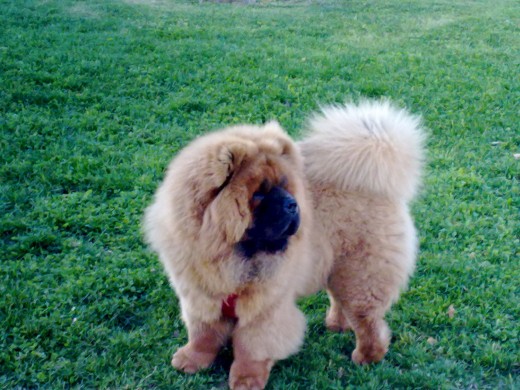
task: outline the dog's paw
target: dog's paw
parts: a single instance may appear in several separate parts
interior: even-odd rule
[[[239,378],[232,383],[230,385],[231,390],[264,390],[266,383],[262,378],[256,377],[243,377]]]
[[[364,356],[358,349],[355,349],[352,353],[351,358],[353,362],[359,365],[368,364],[372,362]]]
[[[230,390],[261,390],[265,388],[269,377],[269,373],[273,363],[270,359],[265,361],[250,361],[234,362],[231,368],[229,382]]]
[[[201,352],[195,351],[187,345],[181,348],[173,355],[171,363],[173,367],[177,369],[186,373],[192,374],[197,372],[202,369],[209,367],[212,363],[214,359],[215,355],[212,353]]]
[[[383,359],[387,352],[388,348],[381,346],[371,348],[368,352],[363,353],[357,347],[353,352],[351,357],[353,362],[357,364],[362,365],[373,363],[377,363]]]

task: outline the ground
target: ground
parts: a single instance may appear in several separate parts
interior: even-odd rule
[[[297,389],[390,388],[519,388],[519,294],[519,162],[514,155],[520,152],[519,5],[514,1],[290,1],[222,4],[202,1],[0,1],[0,173],[0,263],[0,388],[66,387],[103,388],[225,388],[230,354],[225,350],[215,367],[191,377],[174,371],[169,364],[172,353],[187,340],[176,299],[155,256],[145,248],[140,229],[142,215],[172,155],[196,135],[233,123],[260,123],[275,118],[295,137],[303,130],[306,116],[321,104],[384,96],[422,116],[429,133],[427,173],[422,194],[412,207],[422,243],[419,262],[409,289],[387,317],[394,334],[390,352],[381,364],[357,368],[348,358],[354,346],[353,334],[339,335],[326,331],[324,322],[327,300],[323,293],[299,302],[309,322],[303,351],[275,366],[270,381],[271,388]]]

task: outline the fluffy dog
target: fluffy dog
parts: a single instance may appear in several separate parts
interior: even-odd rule
[[[417,249],[416,234],[408,206],[419,186],[422,167],[424,136],[419,119],[383,101],[328,107],[311,119],[308,132],[299,143],[294,143],[275,121],[261,126],[236,126],[208,134],[193,141],[173,159],[151,206],[146,210],[145,225],[147,238],[163,264],[180,302],[182,317],[188,332],[188,343],[173,354],[172,366],[191,374],[210,365],[221,347],[231,339],[234,355],[229,382],[231,389],[263,389],[267,383],[270,370],[274,362],[297,352],[304,337],[305,319],[295,303],[297,298],[326,288],[331,302],[326,319],[327,328],[335,331],[354,330],[356,337],[356,346],[352,354],[353,361],[360,364],[380,361],[388,350],[390,331],[384,319],[385,314],[405,286],[414,268]]]

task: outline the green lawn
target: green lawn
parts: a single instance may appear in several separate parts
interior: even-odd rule
[[[411,287],[387,317],[394,333],[390,352],[381,364],[359,368],[349,361],[355,337],[329,333],[323,323],[327,300],[323,293],[300,302],[309,322],[303,351],[275,366],[269,384],[273,389],[416,388],[520,388],[520,212],[520,162],[513,155],[520,152],[520,4],[513,0],[447,1],[259,1],[254,5],[160,0],[22,1],[0,0],[0,208],[0,388],[225,388],[231,352],[225,351],[214,367],[194,376],[179,374],[170,367],[170,355],[187,340],[176,299],[156,258],[144,245],[139,227],[142,216],[171,156],[196,135],[227,124],[245,122],[260,123],[276,117],[295,137],[304,125],[306,116],[321,104],[359,98],[386,96],[422,115],[430,132],[428,163],[424,191],[413,207],[423,247]]]

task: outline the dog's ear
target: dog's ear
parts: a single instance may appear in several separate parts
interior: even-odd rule
[[[230,181],[234,173],[237,171],[244,161],[245,157],[253,153],[254,144],[247,142],[235,142],[231,141],[231,142],[223,144],[217,150],[216,154],[210,163],[211,165],[211,171],[212,181],[216,189],[223,189]]]
[[[215,153],[210,156],[207,174],[212,184],[209,190],[209,203],[203,214],[201,230],[205,236],[214,238],[216,242],[223,242],[230,244],[238,242],[251,222],[251,217],[249,208],[248,189],[244,186],[235,186],[231,191],[224,191],[234,176],[247,159],[257,153],[257,149],[254,143],[243,140],[228,140],[215,148]],[[221,234],[221,239],[215,239]]]
[[[264,125],[264,129],[270,131],[286,134],[285,130],[282,127],[279,123],[279,122],[275,120],[271,120],[271,121],[265,123]]]
[[[264,126],[264,131],[265,131],[273,135],[272,139],[277,141],[273,141],[272,144],[273,148],[279,152],[279,154],[283,156],[286,155],[294,154],[295,152],[294,142],[290,138],[288,134],[276,120],[268,121]]]

